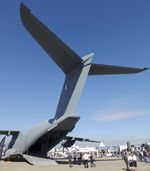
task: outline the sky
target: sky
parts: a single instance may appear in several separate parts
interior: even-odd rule
[[[81,57],[89,53],[94,52],[93,63],[116,65],[134,67],[150,67],[150,0],[112,0],[71,0],[44,0],[46,1],[23,0],[22,2],[27,5],[35,16],[39,19]],[[0,11],[0,118],[0,129],[7,130],[17,130],[26,131],[36,124],[54,117],[64,79],[64,75],[58,67],[25,29],[22,24],[20,18],[20,0],[1,0]],[[141,73],[128,75],[89,76],[87,80],[75,113],[81,117],[75,128],[69,135],[104,141],[105,144],[125,144],[128,140],[132,143],[140,143],[150,141],[149,129],[150,115],[150,70]]]

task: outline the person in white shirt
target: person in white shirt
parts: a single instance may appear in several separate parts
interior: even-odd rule
[[[128,154],[128,159],[129,169],[130,171],[133,170],[133,159],[131,153]]]
[[[134,153],[132,157],[133,163],[133,167],[134,171],[136,170],[137,166],[137,159],[135,153]]]
[[[131,171],[135,171],[137,169],[135,169],[137,166],[136,156],[135,153],[131,153],[131,155],[130,153],[128,157],[129,169]]]
[[[87,168],[88,168],[88,163],[89,157],[89,153],[86,152],[83,156],[84,167]]]

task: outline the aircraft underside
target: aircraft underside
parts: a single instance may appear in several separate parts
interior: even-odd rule
[[[51,131],[40,138],[39,138],[37,142],[30,147],[26,153],[29,155],[41,157],[47,157],[47,152],[57,145],[66,135],[69,131],[70,130],[66,131],[57,131],[53,130],[55,131]]]
[[[26,153],[30,155],[43,157],[47,157],[47,152],[57,145],[67,134],[69,132],[75,127],[75,125],[79,119],[81,117],[75,116],[70,116],[59,122],[57,126],[46,133],[41,137],[30,147]]]

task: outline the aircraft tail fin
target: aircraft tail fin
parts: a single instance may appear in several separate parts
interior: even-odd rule
[[[22,22],[24,26],[27,30],[48,54],[54,61],[62,70],[66,75],[68,74],[81,63],[83,62],[79,55],[78,55],[60,39],[51,31],[41,22],[37,19],[23,3],[21,3],[20,11],[21,19]],[[108,65],[96,64],[92,64],[89,73],[89,75],[99,75],[118,74],[128,74],[141,72],[147,69],[148,68],[136,68],[117,66]]]
[[[91,60],[92,62],[93,53],[89,54],[82,58],[78,55],[61,40],[32,14],[28,8],[23,4],[21,3],[20,11],[21,19],[22,22],[24,26],[27,30],[40,45],[61,69],[65,74],[65,80],[57,108],[55,115],[55,119],[59,118],[64,115],[73,115],[77,104],[85,83],[85,81],[88,75],[96,75],[119,74],[127,74],[140,72],[145,70],[148,68],[135,68],[116,66],[97,64],[92,64]]]
[[[93,55],[93,53],[91,53],[82,58],[83,62],[78,65],[70,74],[66,75],[66,77],[64,83],[59,101],[56,112],[55,117],[56,118],[58,118],[62,116],[63,115],[73,115],[74,113],[78,102],[82,91],[86,80],[89,72],[89,70],[91,66],[91,62]]]
[[[148,69],[149,68],[136,68],[130,67],[116,66],[110,65],[96,64],[92,64],[89,72],[89,75],[104,75],[119,74],[132,74],[144,71]]]
[[[82,62],[82,59],[70,48],[61,40],[51,31],[30,12],[30,8],[29,10],[22,2],[21,5],[20,10],[21,20],[24,26],[27,30],[40,45],[48,54],[61,69],[66,74],[70,73],[72,69],[76,67],[78,64]]]

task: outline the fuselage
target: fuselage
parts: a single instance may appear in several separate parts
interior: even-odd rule
[[[6,159],[16,155],[17,157],[20,153],[22,155],[25,153],[36,156],[45,156],[46,152],[55,146],[74,128],[76,123],[80,117],[75,115],[74,114],[88,75],[98,75],[121,74],[129,74],[141,72],[148,68],[136,68],[117,66],[98,64],[92,63],[93,53],[89,54],[82,58],[78,55],[61,40],[50,30],[32,14],[30,10],[25,5],[21,3],[20,12],[21,19],[22,23],[26,29],[40,45],[60,68],[65,74],[65,79],[56,111],[55,116],[53,119],[43,122],[32,128],[28,131],[24,133],[18,132],[13,135],[11,140],[6,149],[5,154],[2,158]]]
[[[4,159],[9,158],[16,154],[21,154],[28,153],[31,155],[35,155],[37,156],[38,154],[47,156],[46,155],[46,154],[48,151],[49,150],[59,143],[66,135],[69,132],[74,128],[76,123],[79,119],[79,117],[74,115],[70,116],[63,116],[56,120],[52,119],[41,123],[33,127],[29,130],[27,132],[23,133],[20,132],[12,147],[9,145],[7,145],[8,148],[6,149],[5,156],[3,156]],[[14,141],[13,138],[12,141]]]

